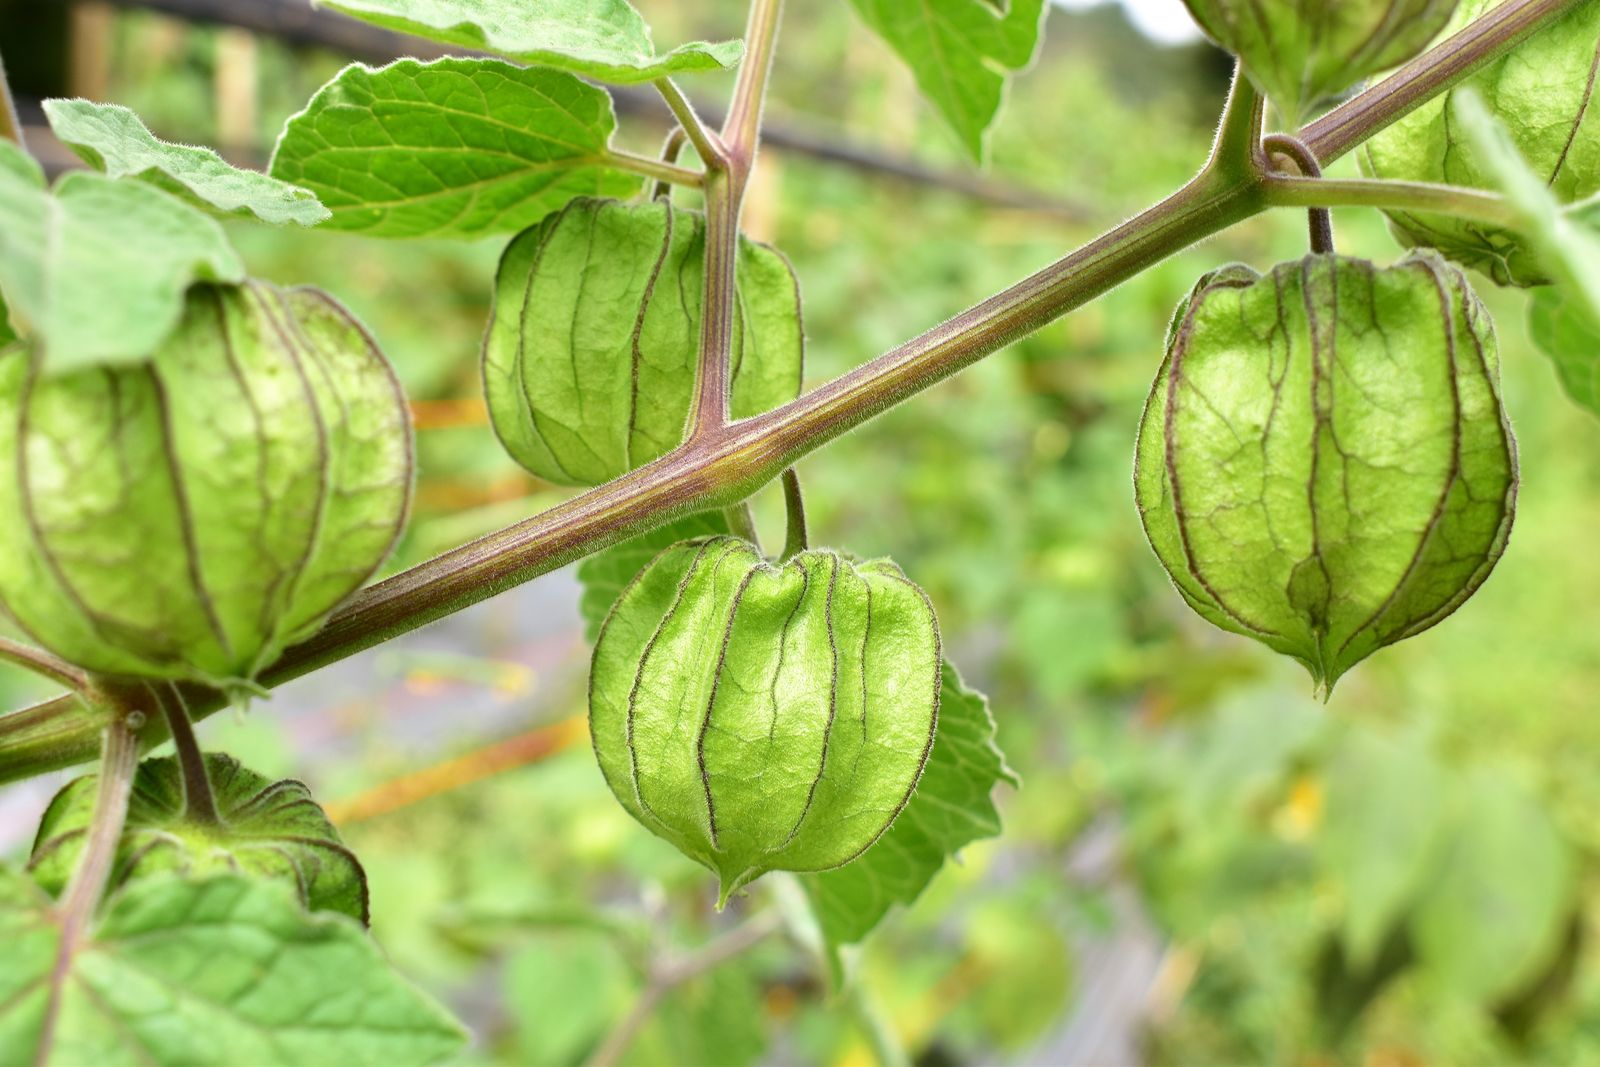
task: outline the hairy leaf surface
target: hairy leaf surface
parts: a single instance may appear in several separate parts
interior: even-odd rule
[[[590,716],[595,749],[603,774],[620,803],[643,825],[719,875],[722,899],[768,870],[818,871],[848,863],[881,836],[909,799],[933,744],[941,672],[937,624],[927,597],[888,560],[854,565],[830,551],[804,551],[780,566],[768,564],[750,544],[727,536],[674,545],[656,558],[619,599],[596,643],[591,673]]]
[[[914,794],[891,828],[858,859],[840,868],[802,878],[830,953],[865,938],[893,907],[912,905],[947,862],[969,843],[1001,834],[1001,818],[991,796],[999,782],[1019,784],[994,741],[995,724],[985,697],[965,686],[953,664],[943,664],[937,731],[928,762]]]
[[[661,200],[639,205],[582,199],[516,238],[506,250],[497,273],[494,307],[483,355],[486,398],[496,431],[510,454],[537,476],[559,484],[595,486],[662,455],[680,443],[694,393],[703,291],[704,217]],[[730,403],[735,419],[759,414],[796,397],[801,384],[804,349],[797,282],[786,260],[769,247],[745,240],[739,250]]]
[[[725,69],[736,65],[744,51],[741,41],[687,43],[666,53],[657,53],[645,20],[626,0],[320,0],[326,6],[377,25],[449,44],[495,52],[531,65],[553,67],[616,84],[640,82],[681,73]]]
[[[175,756],[145,760],[137,771],[113,876],[113,885],[169,873],[197,876],[228,872],[288,883],[308,910],[335,910],[365,923],[369,919],[366,876],[304,784],[292,780],[274,781],[245,768],[231,756],[217,753],[204,756],[221,825],[195,818],[189,811],[180,767]],[[52,895],[60,895],[79,859],[93,816],[98,775],[83,775],[58,791],[43,816],[28,864],[29,874]]]
[[[1451,614],[1487,578],[1509,538],[1517,483],[1514,442],[1500,402],[1497,348],[1490,320],[1460,271],[1431,254],[1417,254],[1386,270],[1356,259],[1315,255],[1276,267],[1266,278],[1236,265],[1203,276],[1183,308],[1141,424],[1136,467],[1137,502],[1152,545],[1188,604],[1209,621],[1300,660],[1326,691],[1347,669],[1381,647],[1421,632]]]
[[[1463,132],[1462,96],[1476,93],[1507,127],[1516,149],[1556,200],[1567,204],[1600,193],[1600,109],[1594,108],[1596,66],[1600,63],[1600,4],[1582,3],[1486,66],[1456,88],[1429,101],[1370,138],[1357,152],[1362,169],[1372,177],[1427,181],[1474,187],[1494,187],[1492,164]],[[1391,227],[1403,243],[1435,247],[1451,258],[1490,274],[1499,284],[1534,285],[1549,279],[1535,252],[1509,230],[1442,215],[1390,210]],[[1502,0],[1463,0],[1448,30],[1458,29],[1497,5]]]
[[[437,1063],[464,1045],[467,1036],[445,1010],[395,972],[358,924],[343,915],[306,913],[286,887],[226,874],[192,882],[167,875],[130,885],[111,899],[85,943],[74,953],[54,999],[51,987],[60,938],[52,900],[27,878],[0,866],[0,939],[6,946],[6,966],[0,969],[0,1063],[116,1065],[378,1063],[399,1067]]]
[[[361,325],[330,297],[314,289],[283,290],[255,282],[239,287],[195,287],[180,327],[147,364],[42,377],[24,352],[0,359],[0,525],[7,551],[0,553],[0,612],[30,640],[87,669],[124,676],[192,679],[223,687],[246,682],[312,630],[383,562],[404,523],[411,485],[410,411],[387,363]]]
[[[984,136],[1002,104],[1008,74],[1030,66],[1038,45],[1045,4],[1039,0],[851,0],[861,17],[910,67],[923,94],[953,128],[963,146],[977,160],[984,156]]]
[[[183,311],[185,290],[195,281],[240,281],[244,267],[215,220],[167,194],[141,183],[117,182],[97,173],[69,172],[50,191],[38,166],[12,143],[0,140],[0,286],[15,318],[24,324],[49,374],[63,373],[92,365],[129,363],[149,356],[174,329]]]
[[[329,217],[329,213],[311,192],[254,171],[233,167],[211,149],[166,143],[153,136],[134,112],[122,106],[97,104],[83,99],[54,99],[43,102],[53,132],[91,166],[113,178],[135,177],[226,215],[250,216],[269,223],[295,223],[311,227]]]
[[[607,93],[561,71],[524,68],[496,60],[447,58],[424,63],[404,58],[380,69],[354,63],[319,91],[304,110],[288,120],[269,167],[273,177],[311,190],[333,214],[327,226],[389,238],[444,237],[470,238],[520,230],[579,195],[629,196],[638,190],[641,179],[609,168],[607,147],[616,123]]]

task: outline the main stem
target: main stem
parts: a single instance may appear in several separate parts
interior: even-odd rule
[[[706,228],[703,295],[696,390],[685,431],[691,445],[723,434],[730,421],[730,380],[736,301],[736,275],[742,207],[759,146],[760,122],[782,10],[782,0],[753,0],[746,32],[746,54],[720,136],[701,135],[714,144],[714,155],[705,160],[707,172],[704,184]]]
[[[1267,207],[1253,93],[1238,80],[1208,166],[1179,192],[1005,291],[773,412],[739,422],[518,524],[465,545],[360,592],[336,612],[321,632],[288,652],[259,679],[273,687],[439,619],[623,539],[646,532],[682,514],[735,504],[811,451],[1022,336],[1082,305],[1162,259]],[[1325,163],[1330,161],[1566,11],[1579,0],[1509,0],[1459,34],[1299,132],[1299,137]],[[0,782],[77,762],[92,755],[106,713],[65,697],[0,718]],[[198,687],[185,691],[196,720],[224,705],[220,694]]]

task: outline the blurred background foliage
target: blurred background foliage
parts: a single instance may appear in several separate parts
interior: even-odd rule
[[[1231,259],[1263,268],[1304,251],[1303,218],[1288,213],[1258,220],[1169,261],[803,462],[814,539],[867,556],[891,553],[937,602],[951,658],[992,698],[1003,747],[1025,786],[1002,794],[1006,835],[974,847],[864,948],[856,995],[836,995],[799,936],[773,937],[689,982],[661,984],[662,965],[764,910],[791,908],[785,883],[772,879],[717,917],[707,876],[630,822],[605,790],[579,726],[586,654],[569,571],[205,727],[201,738],[265,772],[303,776],[332,807],[372,876],[376,935],[400,966],[463,1013],[479,1036],[469,1062],[567,1065],[591,1057],[650,995],[622,1063],[867,1063],[896,1043],[918,1063],[1419,1064],[1600,1062],[1600,774],[1600,553],[1600,426],[1569,404],[1524,335],[1522,296],[1483,289],[1497,319],[1525,480],[1511,549],[1481,593],[1438,629],[1370,659],[1322,707],[1298,667],[1202,623],[1183,607],[1143,542],[1129,491],[1133,436],[1172,307],[1200,272]],[[1108,6],[1052,13],[1040,62],[1016,83],[993,137],[989,181],[1036,191],[1050,210],[1019,210],[778,149],[764,154],[748,222],[790,256],[804,284],[810,382],[823,382],[1024,275],[1177,187],[1203,159],[1229,66],[1205,45],[1157,48]],[[416,245],[236,226],[233,234],[257,275],[329,287],[373,326],[417,402],[422,463],[416,515],[395,567],[415,562],[561,499],[502,456],[480,414],[476,352],[499,243]],[[133,106],[166,138],[219,144],[259,162],[280,125],[347,57],[125,7],[0,0],[0,43],[24,95],[89,94]],[[792,5],[777,71],[772,120],[959,170],[959,149],[890,54],[839,3]],[[734,0],[642,3],[662,42],[737,33],[743,16]],[[0,847],[20,855],[51,782],[1,793]],[[1373,213],[1338,215],[1340,250],[1388,261],[1398,250]],[[755,500],[759,523],[774,544],[782,535],[781,503],[770,489]],[[623,140],[648,151],[664,127],[629,115]],[[6,707],[41,695],[26,677],[0,673]],[[692,85],[707,100],[727,88],[715,77]]]

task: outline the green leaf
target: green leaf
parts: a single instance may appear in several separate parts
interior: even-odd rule
[[[1417,900],[1410,924],[1416,951],[1429,980],[1457,996],[1488,1005],[1518,991],[1539,975],[1558,949],[1569,920],[1574,899],[1576,867],[1570,846],[1563,840],[1536,796],[1505,775],[1479,769],[1463,777],[1458,787],[1457,806],[1438,872]]]
[[[484,383],[493,426],[509,453],[535,475],[557,484],[598,485],[660,456],[680,444],[694,394],[703,289],[704,217],[660,199],[638,205],[584,198],[521,235],[508,246],[497,273],[493,314],[484,342]],[[746,240],[739,249],[730,402],[734,419],[757,415],[796,397],[801,384],[804,349],[798,283],[786,260],[772,249]]]
[[[10,322],[8,309],[3,298],[0,296],[0,350],[16,341],[18,337]]]
[[[81,99],[51,99],[42,105],[56,135],[92,167],[114,178],[133,177],[223,215],[248,216],[273,224],[292,223],[312,227],[330,216],[313,193],[254,171],[232,166],[209,148],[170,144],[155,137],[132,110],[116,105],[104,105]]]
[[[183,312],[185,290],[194,282],[206,280],[235,282],[244,279],[244,268],[216,221],[167,194],[140,183],[118,182],[97,174],[76,171],[63,177],[50,192],[37,165],[11,143],[0,141],[0,289],[40,350],[49,374],[89,365],[128,363],[147,357],[173,329]]]
[[[585,625],[585,638],[593,644],[613,606],[630,583],[659,553],[676,543],[696,538],[733,533],[724,512],[718,510],[699,513],[682,518],[586,558],[578,567],[578,577],[583,587],[580,609]]]
[[[1444,825],[1444,773],[1417,732],[1395,739],[1371,730],[1355,730],[1345,736],[1326,769],[1326,819],[1319,836],[1320,856],[1327,878],[1344,889],[1344,910],[1341,935],[1346,954],[1358,971],[1371,967],[1393,927],[1407,910],[1435,862],[1440,832]]]
[[[1553,362],[1564,390],[1574,402],[1600,417],[1600,324],[1585,302],[1560,289],[1545,289],[1534,294],[1528,306],[1528,328],[1530,338]]]
[[[54,134],[89,164],[112,178],[134,177],[225,215],[250,216],[269,223],[296,223],[310,227],[330,217],[328,212],[309,191],[281,182],[261,173],[232,166],[211,149],[170,144],[155,138],[133,111],[117,105],[104,105],[81,99],[51,99],[43,104]]]
[[[1045,0],[912,0],[852,0],[863,20],[892,48],[911,69],[922,92],[949,123],[974,159],[983,159],[985,132],[996,116],[1003,99],[1008,72],[1019,72],[1031,64],[1039,43]]]
[[[229,871],[290,884],[308,909],[340,911],[364,923],[369,921],[366,876],[304,784],[294,780],[274,781],[245,768],[226,754],[208,754],[205,758],[220,825],[188,812],[180,765],[175,757],[145,760],[137,771],[113,876],[115,885],[169,873],[196,876]],[[98,775],[87,775],[70,782],[55,795],[42,820],[27,869],[49,893],[60,895],[77,863],[93,816]]]
[[[168,876],[131,885],[113,898],[60,979],[51,1044],[43,1048],[60,934],[51,899],[24,877],[0,868],[0,939],[6,946],[6,966],[0,969],[0,1063],[115,1065],[373,1063],[396,1067],[437,1063],[464,1045],[466,1035],[441,1007],[394,972],[361,927],[342,915],[306,913],[285,888],[226,875],[191,882]]]
[[[552,67],[615,84],[636,83],[681,73],[726,69],[736,65],[743,53],[742,41],[688,43],[664,54],[656,53],[646,21],[626,0],[320,0],[326,6],[383,27],[453,45],[493,52],[536,66]]]
[[[839,947],[863,940],[895,905],[910,906],[947,862],[966,845],[1001,833],[1001,818],[992,798],[993,789],[1002,781],[1015,786],[1020,784],[994,742],[995,724],[985,697],[965,687],[955,666],[943,664],[939,715],[934,745],[916,791],[889,831],[861,856],[841,868],[801,878],[836,966]]]
[[[1553,280],[1555,290],[1537,293],[1529,309],[1530,337],[1554,362],[1565,391],[1577,403],[1600,416],[1600,348],[1595,342],[1600,332],[1600,207],[1590,201],[1565,211],[1549,190],[1546,182],[1533,172],[1509,136],[1475,93],[1465,89],[1456,91],[1455,104],[1461,126],[1492,182],[1506,195],[1519,217],[1521,234],[1546,275]]]
[[[273,177],[311,190],[333,214],[327,226],[381,237],[406,238],[433,236],[468,238],[522,230],[578,195],[629,196],[639,190],[640,178],[609,169],[608,141],[616,125],[608,93],[561,71],[522,68],[496,60],[446,58],[427,63],[405,59],[377,69],[356,63],[318,91],[306,108],[287,122],[269,167]]]
[[[681,543],[658,556],[622,595],[596,642],[591,672],[590,721],[599,766],[618,801],[644,826],[720,876],[722,903],[734,891],[769,870],[816,871],[837,867],[856,857],[883,834],[908,800],[929,755],[937,713],[939,676],[937,623],[927,597],[888,560],[855,565],[827,549],[801,552],[780,565],[768,564],[750,544],[728,536]]]

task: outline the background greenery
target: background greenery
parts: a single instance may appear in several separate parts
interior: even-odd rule
[[[1132,440],[1172,306],[1201,271],[1235,258],[1261,268],[1303,252],[1303,218],[1281,213],[1187,252],[803,462],[814,539],[867,556],[892,553],[938,604],[950,656],[990,698],[1022,790],[1001,789],[1006,835],[970,848],[913,909],[892,918],[859,960],[867,1003],[837,999],[809,954],[778,937],[667,995],[626,1056],[627,1063],[869,1063],[875,1014],[919,1062],[1587,1063],[1600,1056],[1595,858],[1600,855],[1600,597],[1600,425],[1571,405],[1525,337],[1522,295],[1491,291],[1525,478],[1511,549],[1481,593],[1441,627],[1363,663],[1324,708],[1297,666],[1206,626],[1184,608],[1142,540],[1130,494]],[[295,773],[333,806],[371,875],[376,936],[401,967],[464,1014],[480,1037],[470,1062],[562,1064],[584,1060],[636,1004],[652,960],[693,946],[774,900],[765,886],[718,918],[706,874],[634,825],[608,795],[580,732],[558,725],[581,713],[586,652],[571,574],[556,576],[203,729],[201,739],[265,773]],[[775,150],[766,154],[750,207],[752,229],[790,255],[804,286],[810,382],[824,381],[1045,263],[1179,185],[1203,158],[1228,66],[1204,46],[1158,51],[1109,8],[1052,15],[1040,63],[1017,82],[992,139],[992,176],[1059,200],[1061,211],[1020,211]],[[332,234],[238,228],[233,235],[256,275],[325,284],[368,321],[423,407],[418,508],[399,567],[561,499],[505,459],[476,411],[476,349],[500,242],[401,246]],[[793,5],[776,72],[774,118],[959,169],[961,152],[892,57],[840,3]],[[134,107],[161,136],[204,143],[218,138],[217,73],[228,48],[216,31],[130,10],[111,17],[98,72],[108,99]],[[68,93],[73,42],[60,6],[0,2],[0,38],[23,93]],[[256,47],[261,145],[344,58],[262,40]],[[737,33],[743,17],[734,2],[644,3],[661,42]],[[1338,214],[1340,250],[1387,261],[1398,249],[1375,214]],[[498,742],[506,770],[412,804],[382,783],[463,756],[436,773],[446,783],[482,778]],[[0,845],[19,855],[45,794],[13,790]],[[755,503],[769,540],[781,538],[781,503],[769,489]],[[40,694],[26,678],[0,673],[7,707]],[[624,143],[649,151],[662,129],[628,118]],[[693,84],[709,100],[727,86],[711,77]]]

